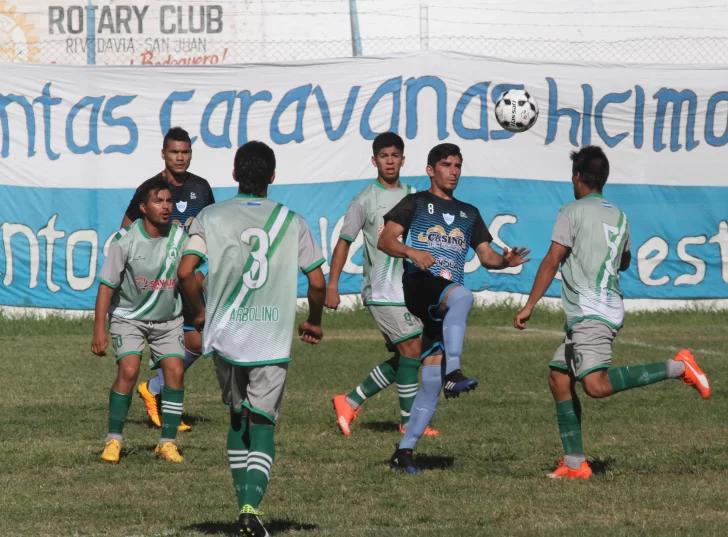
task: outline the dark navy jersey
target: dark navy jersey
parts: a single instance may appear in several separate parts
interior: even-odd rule
[[[181,186],[169,185],[173,201],[173,205],[170,222],[188,230],[193,220],[202,209],[215,202],[213,193],[209,184],[205,179],[188,172],[185,181]],[[141,201],[137,189],[126,211],[126,216],[133,221],[144,217],[139,207]],[[167,179],[161,172],[153,179]]]
[[[477,208],[471,205],[455,199],[451,200],[442,199],[427,191],[406,195],[399,203],[384,216],[385,223],[390,220],[405,228],[404,237],[409,233],[412,248],[429,251],[435,259],[435,264],[427,270],[432,274],[460,284],[464,284],[464,268],[469,247],[475,248],[483,242],[491,242],[492,238]],[[419,268],[411,262],[407,262],[404,267],[408,273],[419,272]]]

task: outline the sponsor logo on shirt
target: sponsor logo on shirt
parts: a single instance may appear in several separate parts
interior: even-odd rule
[[[428,229],[426,233],[420,233],[417,238],[421,242],[426,242],[430,248],[443,248],[451,251],[460,252],[468,248],[463,232],[458,228],[454,229],[448,234],[442,226],[437,225]]]
[[[455,216],[448,213],[443,213],[443,218],[447,225],[449,225],[453,223]]]
[[[191,192],[190,195],[190,200],[194,200],[197,199],[196,193],[195,192]]]
[[[460,217],[465,219],[467,218],[467,214],[463,211],[460,211]]]
[[[449,270],[445,269],[443,269],[442,271],[441,269],[439,276],[448,280],[452,280],[452,274]]]
[[[136,287],[139,292],[147,291],[172,291],[175,289],[177,282],[176,278],[169,279],[149,280],[144,277],[138,277],[134,279]]]
[[[446,269],[457,269],[459,264],[455,261],[444,257],[435,258],[435,264],[442,267]]]
[[[176,203],[176,206],[179,212],[184,213],[188,205],[186,201],[180,201]]]
[[[606,201],[601,201],[602,205],[606,208],[612,208],[612,204]]]
[[[169,259],[174,260],[177,258],[178,254],[178,249],[175,247],[171,247],[170,249],[169,247],[167,254]]]

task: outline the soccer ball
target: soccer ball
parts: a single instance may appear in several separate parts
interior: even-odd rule
[[[539,114],[538,104],[534,97],[525,89],[512,89],[503,93],[498,100],[495,106],[495,116],[497,121],[505,130],[516,133],[528,131],[536,122]]]

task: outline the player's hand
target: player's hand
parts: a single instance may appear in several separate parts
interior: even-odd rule
[[[199,315],[195,316],[194,320],[193,321],[193,325],[199,332],[203,331],[205,323],[205,319],[206,313],[204,308]]]
[[[435,260],[430,252],[409,248],[407,251],[407,257],[418,266],[421,270],[425,270],[435,264]]]
[[[533,311],[533,306],[526,305],[514,318],[514,326],[516,329],[523,330],[526,328],[526,322],[529,321]]]
[[[338,289],[333,288],[327,288],[325,303],[325,307],[329,309],[336,310],[340,304],[340,297]]]
[[[505,248],[503,256],[507,267],[515,267],[523,264],[532,260],[528,257],[526,257],[530,254],[531,250],[524,247],[520,248],[515,245],[513,249]]]
[[[305,321],[300,324],[298,328],[299,334],[301,340],[307,343],[314,344],[318,344],[322,340],[323,336],[323,332],[321,326],[313,324],[308,321]]]
[[[100,331],[95,331],[91,346],[91,351],[96,355],[102,357],[107,355],[106,350],[108,346],[108,338],[105,330]]]

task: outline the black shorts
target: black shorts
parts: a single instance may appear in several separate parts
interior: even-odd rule
[[[444,316],[439,310],[443,299],[448,289],[457,284],[449,280],[431,274],[425,271],[414,273],[405,273],[403,277],[403,288],[406,308],[423,322],[422,349],[421,360],[437,351],[444,352],[444,347],[442,341],[442,323]]]
[[[185,299],[182,295],[182,308],[183,324],[183,328],[184,332],[196,330],[193,323],[195,317],[193,313],[192,309],[188,302]]]

